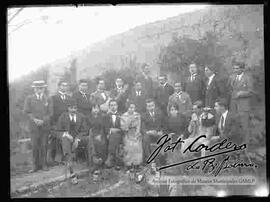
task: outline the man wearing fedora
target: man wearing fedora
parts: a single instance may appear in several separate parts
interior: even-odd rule
[[[32,87],[34,90],[34,94],[27,96],[24,107],[24,112],[28,114],[30,118],[29,126],[31,133],[31,137],[33,157],[33,169],[29,172],[35,172],[40,169],[47,170],[46,153],[48,136],[50,128],[50,117],[52,113],[51,101],[44,92],[46,87],[45,81],[41,80],[42,81],[33,81]]]
[[[251,106],[250,104],[251,98],[253,94],[253,82],[251,76],[247,73],[245,71],[245,64],[242,62],[235,62],[233,65],[233,70],[235,74],[230,78],[230,82],[229,82],[231,90],[231,96],[230,111],[232,111],[236,112],[240,116],[242,128],[245,135],[244,138],[245,143],[249,144],[249,140],[250,120],[249,122]]]

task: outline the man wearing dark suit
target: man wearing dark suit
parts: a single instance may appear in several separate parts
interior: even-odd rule
[[[100,108],[103,113],[107,113],[108,109],[108,103],[110,99],[110,97],[109,92],[105,90],[105,81],[101,79],[98,82],[97,86],[97,90],[93,93],[90,96],[91,101],[93,104],[97,104],[100,105]]]
[[[146,97],[148,98],[152,98],[153,96],[153,89],[154,91],[153,85],[153,81],[150,75],[150,68],[148,64],[144,63],[141,68],[142,70],[141,74],[139,74],[136,78],[137,81],[141,81],[140,82],[142,86],[142,89],[146,90],[145,91]]]
[[[35,93],[26,97],[24,108],[24,113],[26,113],[30,116],[29,128],[31,132],[32,149],[33,159],[33,169],[29,172],[35,172],[39,169],[48,170],[47,165],[46,157],[47,149],[47,143],[50,127],[50,117],[52,113],[51,100],[45,95],[44,91],[46,86],[44,81],[34,81],[32,86],[34,89]]]
[[[128,101],[133,101],[136,106],[136,111],[141,114],[145,112],[146,108],[146,100],[147,96],[145,91],[142,88],[141,82],[139,81],[135,81],[135,85],[133,89],[132,89],[128,98]]]
[[[67,164],[67,168],[69,169],[71,177],[75,177],[73,173],[73,169],[72,162],[73,156],[77,153],[75,153],[78,147],[82,147],[86,149],[87,151],[88,138],[88,134],[86,122],[83,114],[77,112],[77,105],[75,100],[70,100],[68,103],[68,112],[63,112],[59,118],[57,125],[57,132],[61,134],[62,150],[63,150],[64,158]]]
[[[162,112],[165,115],[167,115],[167,107],[169,99],[170,96],[174,93],[174,89],[171,85],[167,83],[167,76],[165,75],[160,75],[159,78],[159,85],[155,91],[155,97],[154,95],[155,101],[158,107]]]
[[[231,91],[231,96],[230,111],[234,111],[240,115],[241,123],[243,129],[245,133],[245,142],[249,144],[250,126],[250,120],[249,122],[251,108],[250,103],[253,92],[253,82],[251,76],[244,72],[245,67],[245,63],[236,62],[233,68],[235,75],[231,77],[230,83]]]
[[[190,75],[191,76],[186,79],[185,88],[185,93],[186,91],[189,95],[191,99],[192,103],[193,103],[198,100],[202,100],[204,103],[205,97],[205,93],[204,95],[205,90],[205,86],[204,79],[199,75],[197,71],[197,67],[195,63],[191,63],[189,67]]]
[[[79,87],[78,91],[73,94],[72,98],[76,101],[77,105],[77,108],[78,112],[86,116],[89,116],[90,112],[91,114],[91,109],[90,94],[87,93],[88,89],[88,85],[87,80],[83,79],[82,79],[80,80],[79,81]]]
[[[121,149],[123,133],[121,129],[120,120],[120,115],[117,110],[118,110],[118,108],[117,101],[113,99],[109,101],[109,109],[108,113],[104,117],[104,122],[103,120],[104,126],[104,131],[106,135],[107,133],[108,145],[108,156],[105,165],[110,168],[114,166],[117,166],[115,167],[118,171],[119,170],[122,162],[120,161],[122,160],[120,154],[121,153],[120,149]]]
[[[225,79],[223,79],[216,74],[215,71],[215,67],[210,65],[205,67],[205,74],[207,78],[206,82],[205,97],[205,106],[208,107],[213,108],[216,100],[219,98],[227,98],[227,92],[226,88]]]
[[[156,145],[157,140],[162,136],[162,132],[165,126],[165,122],[164,120],[166,119],[162,113],[158,108],[156,108],[154,100],[150,99],[146,99],[146,107],[147,111],[142,115],[142,127],[143,141],[144,159],[144,163],[146,163],[151,154],[154,150],[153,149]],[[164,163],[159,159],[161,158],[156,158],[158,164]]]
[[[125,104],[127,99],[128,93],[128,85],[124,85],[123,80],[121,78],[117,78],[115,82],[116,86],[116,88],[112,89],[110,94],[111,98],[116,100],[118,104],[118,109],[119,113],[122,113],[126,111],[126,109]]]
[[[216,132],[219,137],[223,139],[225,138],[234,143],[238,144],[238,145],[242,143],[243,139],[242,140],[241,124],[239,120],[239,116],[231,111],[228,110],[228,105],[226,99],[218,99],[215,103],[215,109],[217,113],[216,126]]]
[[[67,94],[68,88],[68,84],[65,80],[60,80],[58,83],[58,92],[54,95],[51,97],[52,101],[53,114],[51,118],[52,132],[52,133],[49,139],[48,152],[47,156],[48,160],[48,162],[53,164],[57,164],[62,161],[63,154],[62,153],[61,140],[58,136],[56,132],[56,126],[59,118],[62,113],[68,111],[67,103],[70,101],[71,97]]]

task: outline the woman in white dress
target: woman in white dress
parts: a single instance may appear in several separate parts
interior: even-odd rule
[[[141,119],[140,114],[136,112],[136,107],[134,103],[130,102],[129,104],[128,102],[128,111],[123,114],[121,118],[121,127],[124,132],[124,156],[123,160],[125,165],[129,168],[133,167],[138,168],[139,166],[142,162],[143,157],[142,138],[140,131],[141,125]]]

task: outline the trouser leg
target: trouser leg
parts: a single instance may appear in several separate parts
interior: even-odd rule
[[[49,140],[48,142],[47,149],[48,147],[47,152],[47,161],[49,162],[53,162],[55,161],[56,153],[56,137],[53,135],[52,135]]]
[[[32,135],[31,139],[32,145],[32,161],[33,169],[35,170],[39,168],[38,155],[39,155],[38,148],[39,147],[38,142],[39,138],[38,140],[38,132],[36,131],[32,131]]]
[[[40,144],[41,142],[40,147],[40,163],[42,167],[43,167],[47,166],[47,162],[46,158],[47,154],[47,145],[48,135],[48,131],[41,131]]]
[[[111,134],[109,138],[108,153],[108,157],[106,161],[106,163],[108,166],[112,166],[113,165],[116,158],[117,152],[117,148],[120,146],[121,142],[121,134],[117,133],[115,134]]]
[[[243,137],[244,144],[245,142],[248,146],[249,143],[250,133],[250,127],[249,112],[239,112],[241,124],[244,136]]]

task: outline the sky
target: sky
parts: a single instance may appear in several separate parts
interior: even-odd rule
[[[200,9],[206,8],[208,5],[192,4],[173,4],[169,5],[143,5],[99,6],[59,7],[28,7],[23,9],[17,16],[12,19],[8,25],[8,71],[9,81],[13,81],[18,78],[46,64],[70,55],[73,51],[77,51],[87,47],[96,42],[101,41],[109,37],[129,30],[137,26],[161,20],[181,14],[194,11]],[[10,8],[7,13],[13,15],[17,8]],[[16,26],[23,23],[27,23],[16,30]]]

